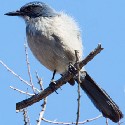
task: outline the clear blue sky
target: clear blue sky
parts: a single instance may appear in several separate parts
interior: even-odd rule
[[[98,43],[102,43],[104,50],[92,61],[85,67],[88,72],[100,86],[108,92],[108,93],[118,105],[125,115],[125,0],[113,1],[115,0],[93,0],[89,1],[81,0],[77,1],[69,0],[61,0],[63,1],[55,0],[44,0],[42,1],[50,5],[58,11],[62,11],[62,10],[75,18],[79,24],[82,32],[82,36],[84,45],[84,54],[85,56],[92,50],[96,47]],[[25,33],[25,24],[23,20],[17,17],[10,17],[4,16],[4,13],[15,10],[30,1],[28,0],[23,1],[21,0],[12,0],[14,1],[1,0],[0,3],[1,7],[0,16],[1,37],[0,44],[0,60],[4,61],[7,65],[26,80],[29,80],[26,67],[25,58],[24,47],[24,43],[26,38]],[[7,125],[8,123],[11,125],[23,125],[23,120],[22,113],[16,113],[15,108],[15,103],[27,98],[26,95],[19,94],[18,92],[14,91],[9,88],[10,85],[26,91],[28,87],[22,83],[16,78],[12,75],[0,64],[0,101],[1,99],[0,108],[0,124]],[[44,116],[48,119],[53,120],[57,119],[57,121],[76,121],[77,100],[77,86],[72,87],[68,84],[64,86],[63,85],[62,90],[58,90],[59,95],[55,94],[55,93],[48,97],[47,109]],[[42,78],[45,85],[43,86],[47,87],[51,78],[52,73],[41,65],[33,56],[29,49],[29,57],[31,66],[31,70],[33,78],[34,83],[36,84],[35,71],[37,70],[39,74]],[[88,98],[82,90],[81,105],[81,110],[80,121],[90,118],[93,118],[101,113],[96,109]],[[42,102],[33,105],[29,108],[29,112],[32,125],[35,125],[40,109],[40,105]],[[96,125],[105,124],[105,117],[87,124],[88,125]],[[115,125],[115,123],[109,121],[110,125]],[[121,120],[125,122],[125,118]],[[60,77],[58,75],[56,79]]]

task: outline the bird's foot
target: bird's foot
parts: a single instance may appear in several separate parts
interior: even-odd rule
[[[78,71],[70,61],[68,68],[69,73],[71,73],[75,75],[79,72]]]
[[[56,83],[54,80],[51,80],[50,84],[49,85],[52,90],[56,92],[57,95],[58,93],[56,90],[56,85],[55,87]]]

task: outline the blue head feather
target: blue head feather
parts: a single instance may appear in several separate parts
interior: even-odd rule
[[[27,4],[20,8],[20,12],[24,13],[23,14],[33,18],[41,16],[44,17],[53,17],[57,15],[58,15],[56,11],[49,6],[42,2],[34,1],[36,2],[32,2],[28,3]]]

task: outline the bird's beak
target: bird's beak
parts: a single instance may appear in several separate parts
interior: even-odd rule
[[[23,16],[23,13],[22,12],[17,10],[17,11],[5,13],[4,15],[11,16]]]

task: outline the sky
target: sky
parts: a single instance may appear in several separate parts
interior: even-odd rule
[[[44,0],[41,2],[44,2],[51,6],[58,11],[63,11],[68,14],[72,16],[78,23],[80,27],[84,46],[84,57],[96,47],[97,47],[98,43],[101,43],[104,50],[84,67],[91,76],[111,97],[115,101],[125,115],[125,13],[125,0],[101,0],[78,0],[80,1],[66,0],[59,1],[53,0]],[[9,1],[5,0],[0,2],[1,7],[0,16],[1,37],[0,44],[0,58],[4,63],[25,80],[29,81],[28,75],[25,55],[24,44],[26,40],[25,29],[25,25],[24,21],[20,18],[16,17],[8,17],[3,14],[10,11],[16,10],[26,3],[31,2],[28,0],[23,1],[21,0],[15,1],[17,0]],[[24,125],[22,113],[16,113],[15,107],[16,103],[25,99],[29,97],[11,89],[10,90],[10,86],[15,87],[24,91],[28,91],[32,92],[27,85],[23,84],[19,79],[14,76],[9,72],[0,64],[0,101],[1,99],[0,108],[0,123],[5,125],[10,124],[17,125]],[[59,94],[53,93],[48,97],[47,106],[44,116],[47,119],[67,122],[71,122],[76,121],[77,103],[77,85],[73,86],[73,87],[67,84],[62,87],[62,90],[58,90]],[[36,70],[41,78],[42,76],[43,83],[45,89],[49,84],[50,80],[52,76],[52,72],[47,69],[38,62],[32,54],[28,47],[28,52],[32,75],[33,81],[36,87],[38,87],[35,72]],[[81,97],[80,118],[80,122],[90,118],[93,118],[101,114],[94,106],[90,100],[81,89]],[[36,125],[36,120],[38,119],[41,108],[42,101],[33,105],[28,108],[28,112],[30,119],[32,125]],[[95,125],[106,124],[106,120],[104,117],[92,122],[86,124],[88,125]],[[109,120],[109,125],[114,125],[116,124]],[[57,74],[55,79],[61,78]],[[121,121],[125,122],[124,117]],[[47,125],[49,123],[41,123]]]

